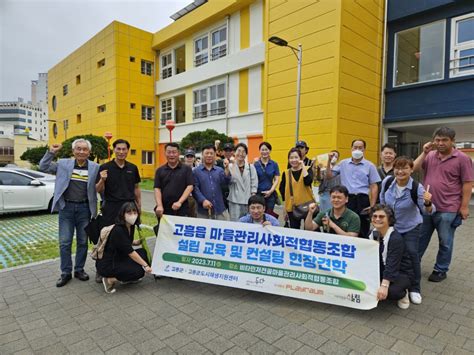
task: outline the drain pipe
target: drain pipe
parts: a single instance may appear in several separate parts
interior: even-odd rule
[[[385,96],[386,76],[387,54],[387,41],[388,37],[387,28],[388,1],[389,0],[385,0],[384,16],[383,27],[383,36],[382,59],[382,78],[381,82],[380,103],[380,115],[379,138],[379,146],[378,153],[384,143],[382,139],[384,130],[383,127],[383,122],[385,115]],[[377,158],[380,160],[380,157]]]
[[[229,124],[229,89],[230,85],[229,84],[230,79],[230,75],[228,72],[226,76],[227,77],[226,84],[226,102],[225,123],[225,132],[226,136],[228,136]],[[229,37],[230,27],[230,15],[226,15],[226,20],[227,36],[228,44],[227,53],[230,54],[229,40],[230,36]]]

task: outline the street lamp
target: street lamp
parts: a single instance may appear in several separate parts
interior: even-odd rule
[[[302,57],[302,45],[298,43],[298,47],[296,48],[290,45],[289,46],[287,41],[277,36],[273,36],[268,39],[268,41],[276,45],[290,48],[295,55],[297,59],[298,64],[297,69],[297,82],[296,105],[296,134],[295,132],[296,143],[299,139],[299,131],[300,109],[301,82]]]
[[[108,157],[108,161],[112,160],[111,159],[110,141],[111,140],[113,136],[111,132],[105,132],[104,135],[105,139],[106,137],[107,143]]]

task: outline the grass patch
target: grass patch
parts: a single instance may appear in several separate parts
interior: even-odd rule
[[[154,180],[152,179],[142,179],[139,185],[142,190],[148,190],[153,191],[154,189]]]

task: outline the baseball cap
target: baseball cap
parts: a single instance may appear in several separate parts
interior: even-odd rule
[[[190,156],[195,156],[195,151],[191,149],[186,149],[188,150],[185,150],[184,156],[187,156],[192,155]]]
[[[234,148],[232,143],[227,143],[223,145],[223,149],[224,151],[227,150],[233,150]]]
[[[306,142],[301,140],[299,142],[298,140],[295,146],[298,148],[303,147],[307,149],[309,149],[309,147],[308,147]]]

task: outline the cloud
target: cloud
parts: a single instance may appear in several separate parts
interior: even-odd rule
[[[16,100],[20,96],[29,101],[31,95],[30,88],[31,80],[37,79],[38,73],[47,71],[113,21],[117,20],[150,32],[156,32],[173,21],[168,17],[192,1],[190,0],[169,1],[159,0],[152,1],[143,0],[127,1],[97,0],[93,1],[89,0],[82,1],[76,0],[49,1],[35,0],[0,0],[0,101]]]

